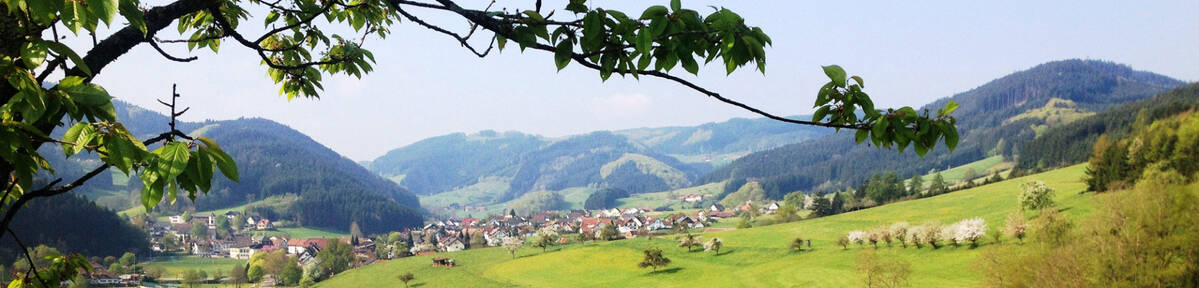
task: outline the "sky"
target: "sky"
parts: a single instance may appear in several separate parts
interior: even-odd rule
[[[269,78],[256,55],[228,40],[217,55],[208,50],[187,51],[185,47],[164,47],[176,56],[197,56],[200,60],[179,64],[162,58],[149,45],[140,45],[107,68],[96,80],[118,99],[155,110],[164,110],[154,99],[167,99],[172,82],[179,85],[180,103],[192,108],[182,119],[192,121],[262,117],[291,126],[354,161],[371,160],[388,151],[430,137],[458,132],[473,133],[481,130],[518,131],[553,137],[603,130],[699,124],[756,115],[721,103],[673,82],[653,78],[600,80],[598,72],[574,64],[557,72],[550,53],[510,49],[479,59],[449,38],[405,21],[394,26],[388,39],[368,38],[364,46],[376,55],[375,71],[359,79],[348,76],[326,76],[321,99],[285,99]],[[684,1],[682,6],[708,13],[708,5],[729,8],[745,18],[747,25],[762,27],[775,43],[767,49],[766,74],[748,68],[726,76],[721,65],[705,66],[696,77],[678,68],[674,74],[731,98],[779,115],[810,114],[817,89],[827,80],[819,66],[836,64],[865,79],[866,87],[878,107],[916,106],[977,87],[993,79],[1049,61],[1078,58],[1107,60],[1191,82],[1199,81],[1199,57],[1194,53],[1199,41],[1199,1],[723,1]],[[652,1],[589,1],[590,5],[620,10],[636,16],[648,5],[668,5],[668,0]],[[416,15],[450,29],[466,31],[466,21],[439,12],[412,8]],[[501,1],[496,7],[531,7],[533,1]],[[482,9],[489,1],[458,0],[463,7]],[[172,26],[157,35],[165,39],[179,39]],[[260,25],[244,24],[244,34],[261,33]],[[543,7],[564,7],[563,1],[546,1]],[[555,19],[574,20],[570,14],[560,10]],[[245,23],[260,23],[265,13],[258,13]],[[150,5],[161,5],[164,1],[142,1]]]

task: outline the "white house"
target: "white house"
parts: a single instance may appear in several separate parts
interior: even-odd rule
[[[174,216],[170,216],[169,218],[169,222],[172,224],[181,224],[185,222],[183,217],[180,215],[176,215]]]
[[[248,247],[232,247],[227,249],[228,257],[234,259],[250,259],[252,255],[256,252],[255,249]]]

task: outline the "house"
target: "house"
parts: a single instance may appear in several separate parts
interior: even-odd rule
[[[449,238],[439,243],[441,250],[448,252],[453,252],[460,251],[465,249],[465,245],[462,241],[457,238]]]
[[[245,225],[250,226],[252,227],[256,225],[259,219],[257,217],[251,216],[247,216]]]
[[[241,214],[240,212],[232,211],[228,211],[224,214],[227,219],[230,220],[230,223],[234,223],[232,221],[238,216],[242,215]]]
[[[307,250],[311,246],[315,245],[318,250],[327,247],[328,240],[323,238],[308,238],[306,239],[291,239],[287,241],[287,253],[297,255],[301,254]]]
[[[725,211],[725,207],[721,204],[717,203],[715,204],[714,204],[709,207],[709,211],[714,212],[718,212]]]
[[[172,224],[182,224],[186,221],[184,221],[184,217],[180,215],[176,215],[174,216],[170,216],[169,218],[169,222]]]
[[[699,194],[690,194],[683,196],[682,199],[684,202],[691,203],[699,202],[703,200],[704,196],[705,195]]]
[[[205,257],[212,255],[212,245],[208,243],[191,242],[190,252],[194,255]]]
[[[767,214],[774,214],[780,207],[779,203],[777,202],[772,202],[771,204],[766,207],[765,208]]]
[[[228,257],[234,259],[249,259],[257,250],[249,247],[233,247],[231,248],[227,248]]]
[[[672,228],[671,225],[666,224],[666,221],[656,218],[648,221],[650,222],[645,226],[647,230],[653,231],[656,230],[667,230]]]
[[[737,207],[737,211],[743,212],[747,212],[753,209],[753,205],[751,200],[747,200],[746,202],[741,205]]]
[[[94,272],[88,275],[88,282],[93,286],[120,286],[122,283],[122,279],[106,271],[102,272]]]
[[[255,226],[257,230],[274,230],[275,228],[271,221],[267,219],[263,218],[258,221]]]

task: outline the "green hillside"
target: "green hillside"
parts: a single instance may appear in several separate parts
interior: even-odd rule
[[[948,224],[965,218],[982,217],[990,227],[1001,225],[1007,214],[1018,209],[1016,198],[1020,184],[1032,179],[1041,180],[1058,191],[1056,200],[1064,212],[1074,218],[1089,214],[1096,204],[1094,196],[1079,194],[1086,187],[1082,180],[1084,165],[1069,167],[933,197],[887,205],[818,219],[754,228],[704,234],[702,238],[718,237],[724,239],[725,246],[719,256],[703,252],[687,252],[668,239],[633,239],[564,247],[544,254],[538,249],[521,249],[514,261],[501,247],[405,258],[379,263],[341,274],[320,283],[318,287],[395,287],[403,285],[394,276],[408,271],[417,275],[414,283],[426,287],[492,287],[515,286],[548,287],[705,287],[722,286],[745,287],[860,287],[855,261],[861,252],[874,249],[852,247],[845,251],[835,244],[836,239],[850,230],[869,228],[901,221],[917,224],[932,220]],[[1022,249],[1011,240],[998,245],[988,241],[978,248],[946,247],[937,250],[891,247],[876,250],[884,257],[899,257],[912,263],[911,285],[915,287],[962,287],[979,286],[982,277],[975,262],[982,251],[1001,249]],[[659,246],[672,261],[668,268],[656,274],[636,267],[642,249]],[[812,239],[814,252],[789,253],[786,246],[796,235]],[[452,257],[460,266],[449,269],[430,266],[432,257]]]
[[[826,183],[839,187],[855,186],[876,173],[890,170],[906,176],[926,173],[931,170],[964,165],[998,154],[1011,158],[1028,150],[1020,147],[1051,129],[1090,114],[1144,99],[1175,88],[1185,83],[1161,75],[1136,70],[1124,65],[1096,60],[1065,60],[1050,62],[1004,76],[965,92],[935,101],[917,109],[934,111],[951,100],[961,105],[954,113],[961,138],[953,153],[941,145],[922,157],[912,153],[898,153],[893,149],[881,149],[868,145],[856,145],[853,133],[841,132],[818,139],[747,155],[699,179],[697,184],[740,178],[764,178],[781,175],[796,175],[813,179],[805,185],[785,185],[794,190],[810,190]],[[764,187],[771,187],[768,179],[762,181]],[[768,188],[768,195],[781,195]],[[1058,146],[1047,146],[1048,150],[1056,151]],[[1060,163],[1079,163],[1081,159]]]

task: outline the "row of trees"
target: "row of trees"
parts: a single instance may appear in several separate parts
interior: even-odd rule
[[[985,237],[987,232],[987,226],[984,220],[980,218],[964,219],[951,225],[943,225],[936,221],[929,221],[917,226],[911,226],[906,222],[898,222],[888,226],[884,226],[864,231],[860,230],[851,231],[837,241],[846,250],[851,242],[863,246],[867,243],[877,249],[881,243],[890,248],[893,242],[897,242],[906,249],[910,243],[917,248],[921,248],[926,244],[936,249],[940,248],[946,240],[955,246],[965,243],[970,243],[971,247],[976,247],[979,241]]]

